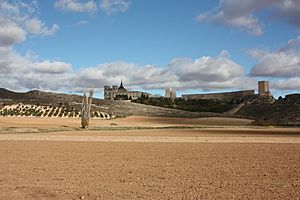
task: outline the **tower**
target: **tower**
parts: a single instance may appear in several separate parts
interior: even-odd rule
[[[110,86],[104,86],[104,99],[107,99],[105,100],[109,99],[108,100],[111,99],[111,95],[112,87]]]
[[[269,89],[270,89],[269,86],[269,81],[258,81],[258,92],[259,96],[271,96]]]
[[[176,97],[176,91],[172,88],[166,88],[165,93],[165,97],[168,98],[175,99]]]

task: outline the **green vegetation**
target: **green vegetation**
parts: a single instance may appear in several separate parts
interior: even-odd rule
[[[0,116],[6,116],[4,117],[11,116],[22,116],[43,117],[81,117],[80,112],[79,110],[69,105],[65,105],[64,107],[46,106],[45,105],[41,106],[31,105],[25,105],[19,104],[14,107],[2,107],[0,110]],[[109,117],[107,115],[96,110],[94,110],[91,113],[92,118],[93,117],[101,118],[105,118]]]
[[[291,94],[293,95],[288,95],[284,98],[277,98],[280,99],[272,103],[268,102],[267,99],[260,98],[250,104],[246,104],[241,110],[239,110],[237,114],[245,116],[255,118],[255,125],[270,125],[293,126],[300,126],[300,94]]]
[[[182,110],[196,112],[210,112],[221,113],[231,109],[232,108],[236,106],[236,104],[231,102],[226,102],[219,100],[209,100],[205,99],[193,100],[185,100],[181,98],[177,98],[173,100],[173,99],[161,97],[157,98],[152,97],[150,98],[147,97],[142,95],[142,97],[135,100],[133,100],[133,102],[138,103],[155,106],[168,108],[172,108]]]
[[[128,95],[115,95],[117,96],[113,99],[116,100],[129,100]]]

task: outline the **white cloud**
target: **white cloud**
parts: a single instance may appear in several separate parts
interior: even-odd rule
[[[75,25],[78,26],[83,26],[89,24],[89,21],[84,20],[80,20],[76,22]]]
[[[68,81],[71,80],[72,76],[71,64],[60,61],[47,61],[49,60],[38,62],[35,56],[28,55],[22,56],[18,54],[9,48],[0,48],[0,86],[10,89],[14,89],[29,90],[27,89],[58,90],[64,88],[68,85]]]
[[[0,0],[0,86],[10,89],[30,89],[37,88],[44,89],[61,87],[67,84],[67,78],[71,75],[65,76],[66,72],[70,71],[71,66],[70,64],[57,61],[46,61],[38,62],[35,56],[27,55],[20,55],[14,51],[14,47],[16,44],[24,42],[27,34],[42,35],[53,35],[58,29],[58,25],[54,24],[51,28],[46,27],[44,22],[39,19],[37,15],[38,12],[37,1],[30,1],[30,3],[26,3],[23,1],[8,1]],[[63,79],[64,79],[64,82],[57,82]]]
[[[180,80],[197,80],[197,79],[205,81],[218,81],[220,82],[232,79],[233,78],[243,76],[244,72],[243,68],[239,65],[227,58],[221,57],[220,56],[215,58],[209,57],[202,57],[195,60],[183,59],[176,59],[172,61],[169,65],[169,70],[173,72],[180,77]]]
[[[219,23],[220,23],[234,27],[237,27],[244,31],[245,31],[253,35],[254,35],[258,36],[263,34],[263,26],[258,20],[258,19],[250,15],[251,16],[246,16],[232,17],[226,16],[224,12],[221,12],[215,15],[210,13],[208,13],[201,14],[196,18],[198,22],[211,21],[215,21]]]
[[[53,74],[35,73],[31,72],[23,75],[22,78],[17,78],[15,79],[16,87],[18,87],[23,90],[34,89],[52,91],[68,91],[71,87],[72,89],[72,85],[70,85],[71,76],[73,75],[69,74]]]
[[[292,47],[299,44],[300,42],[300,35],[298,36],[294,39],[292,39],[288,41],[288,45],[286,46],[291,47]]]
[[[25,56],[23,57],[14,52],[11,47],[0,47],[0,74],[6,76],[17,71],[21,71],[23,67],[29,63]]]
[[[250,34],[258,36],[264,34],[264,24],[254,15],[265,9],[270,8],[271,15],[278,19],[288,20],[289,22],[297,27],[300,27],[300,5],[298,0],[249,0],[245,1],[235,0],[219,0],[219,6],[212,11],[206,12],[201,14],[197,16],[196,20],[200,22],[211,21],[219,23],[238,28]]]
[[[60,74],[68,72],[71,68],[71,64],[62,62],[60,61],[52,61],[46,60],[46,61],[34,63],[33,66],[33,70],[37,72],[43,73],[56,74]]]
[[[159,77],[163,70],[157,67],[151,66],[140,66],[133,63],[128,63],[120,61],[116,61],[118,62],[100,64],[94,67],[84,68],[78,72],[78,77],[74,81],[76,86],[80,86],[85,87],[86,83],[93,84],[93,86],[103,87],[103,85],[107,84],[111,84],[118,83],[121,79],[129,86],[136,87],[134,86],[143,87],[151,82],[157,82],[158,85],[161,82],[168,81],[168,79],[164,81],[165,76],[160,79]]]
[[[257,61],[256,65],[251,69],[251,76],[259,76],[271,78],[273,79],[271,85],[273,89],[284,90],[300,90],[300,35],[294,39],[289,40],[287,45],[274,51],[269,51],[261,49],[253,49],[248,52],[250,56]]]
[[[102,0],[100,4],[100,8],[103,10],[108,14],[112,14],[118,12],[126,12],[128,10],[130,3],[130,1],[126,0]]]
[[[54,5],[55,5],[56,8],[63,10],[75,12],[82,12],[93,13],[97,11],[98,9],[96,2],[93,0],[86,1],[82,2],[77,0],[57,0]]]
[[[173,59],[166,67],[159,67],[151,65],[142,66],[132,63],[128,63],[120,61],[117,62],[101,64],[94,67],[85,68],[75,73],[78,75],[73,81],[73,85],[77,87],[88,87],[87,83],[94,87],[101,87],[107,84],[117,84],[122,79],[125,84],[130,88],[155,89],[163,89],[167,87],[171,87],[179,89],[200,89],[204,90],[233,88],[238,89],[249,89],[255,82],[255,78],[245,77],[243,68],[228,58],[224,57],[224,51],[222,56],[212,57],[202,57],[194,60],[190,59],[182,58]]]
[[[57,24],[53,24],[51,28],[46,27],[44,23],[41,20],[35,18],[28,20],[26,23],[26,27],[29,32],[33,34],[40,35],[52,35],[58,31],[59,30],[59,26]]]
[[[54,24],[50,27],[46,27],[45,23],[41,21],[38,17],[38,12],[37,1],[30,1],[30,3],[26,3],[23,1],[16,1],[8,2],[10,1],[0,0],[0,37],[1,45],[9,45],[7,46],[13,45],[16,43],[20,43],[26,39],[26,33],[28,32],[32,34],[41,35],[51,35],[58,31],[59,27],[57,24]]]
[[[254,76],[260,76],[281,77],[287,77],[300,76],[300,56],[299,52],[290,51],[286,52],[269,52],[265,51],[263,56],[257,57],[255,58],[258,59],[258,63],[252,68],[251,73]],[[254,51],[256,50],[251,50]]]
[[[281,0],[279,6],[279,11],[278,15],[284,18],[285,18],[292,24],[299,28],[300,26],[300,4],[298,0]]]
[[[120,12],[126,12],[129,8],[131,2],[128,0],[98,0],[99,3],[96,2],[96,0],[90,0],[86,1],[80,0],[57,0],[54,4],[55,8],[67,11],[78,12],[82,12],[80,13],[86,12],[90,14],[97,12],[100,9],[109,15]],[[83,24],[78,24],[81,25]]]
[[[294,78],[283,79],[275,81],[272,85],[273,85],[273,87],[279,90],[298,90],[299,92],[300,88],[300,77],[292,77]]]
[[[300,77],[300,38],[299,36],[295,39],[290,40],[286,46],[277,50],[273,52],[268,51],[260,49],[253,49],[249,51],[250,56],[256,60],[257,60],[257,64],[253,67],[251,71],[251,75],[256,76],[282,77]]]
[[[244,88],[249,86],[246,84],[237,84],[243,81],[247,83],[252,82],[253,78],[249,78],[245,77],[243,68],[230,59],[228,52],[222,51],[219,56],[213,57],[202,57],[195,59],[179,58],[171,60],[169,64],[163,67],[159,67],[152,65],[145,65],[143,66],[132,63],[127,63],[121,61],[117,62],[100,64],[96,66],[73,71],[71,64],[60,61],[40,61],[36,58],[31,56],[23,56],[19,55],[12,50],[13,45],[26,39],[26,30],[19,24],[15,23],[11,23],[17,31],[14,35],[12,30],[6,33],[0,29],[0,36],[6,45],[0,45],[0,75],[2,87],[7,87],[13,89],[17,89],[21,87],[28,89],[44,89],[59,90],[63,88],[72,89],[72,88],[89,87],[101,88],[106,84],[117,84],[122,78],[129,88],[142,89],[162,89],[166,87],[173,87],[179,89],[200,89],[204,90],[232,88]],[[26,26],[27,30],[34,34],[41,34],[46,35],[56,32],[50,28],[46,28],[43,22],[36,18],[26,18]],[[5,39],[4,34],[8,39]]]
[[[4,87],[11,89],[24,89],[59,90],[72,91],[76,88],[86,88],[93,87],[97,89],[102,89],[104,85],[111,84],[118,84],[122,78],[126,87],[130,89],[144,89],[148,90],[155,89],[164,89],[167,87],[173,87],[180,90],[191,89],[211,90],[218,89],[255,89],[256,81],[254,77],[245,77],[244,71],[242,67],[226,57],[227,53],[221,53],[221,55],[216,57],[202,57],[195,59],[179,58],[171,60],[169,64],[163,67],[151,65],[141,65],[119,61],[110,63],[106,63],[91,67],[87,67],[76,70],[72,70],[71,64],[60,61],[36,61],[35,57],[29,56],[23,57],[11,51],[7,51],[7,55],[0,58],[0,84]],[[6,67],[2,68],[1,61]]]
[[[11,46],[17,43],[19,43],[23,42],[26,38],[26,32],[16,24],[16,23],[3,20],[0,19],[0,46]]]

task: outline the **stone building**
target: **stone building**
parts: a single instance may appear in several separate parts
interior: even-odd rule
[[[128,91],[123,85],[122,80],[121,83],[119,87],[116,85],[108,86],[104,86],[104,99],[107,100],[132,100],[140,98],[143,96],[148,97],[152,97],[153,95],[149,93],[138,91]]]
[[[269,96],[267,97],[271,96],[270,90],[268,89],[270,89],[269,85],[269,81],[258,81],[258,92],[259,96]]]
[[[176,91],[172,88],[166,88],[165,93],[165,97],[168,98],[175,99],[176,97]]]

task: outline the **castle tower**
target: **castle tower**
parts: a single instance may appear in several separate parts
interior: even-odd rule
[[[175,99],[176,97],[176,91],[172,88],[166,88],[165,93],[165,97],[168,98]]]
[[[118,89],[118,92],[127,92],[127,91],[123,85],[122,81],[121,79],[121,83]]]
[[[259,96],[271,96],[271,94],[269,90],[270,89],[269,86],[269,81],[258,81],[258,92]]]
[[[111,97],[111,93],[110,95],[112,88],[109,86],[104,86],[104,99],[109,100]]]

